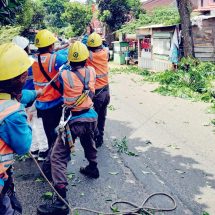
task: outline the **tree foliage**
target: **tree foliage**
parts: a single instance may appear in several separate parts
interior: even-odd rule
[[[15,0],[0,0],[0,25],[4,25],[15,24],[16,22],[16,14],[21,12],[23,7],[24,0],[19,0],[21,1]]]
[[[9,42],[13,39],[13,37],[20,34],[21,28],[22,27],[6,26],[1,26],[0,31],[0,45],[4,43]]]
[[[162,8],[157,8],[150,12],[144,14],[140,14],[138,19],[124,25],[122,27],[119,31],[119,32],[126,33],[134,33],[135,31],[138,27],[150,25],[155,24],[160,24],[171,25],[180,23],[180,19],[179,14],[176,8],[168,7],[164,7]]]
[[[22,7],[21,11],[16,15],[16,23],[19,25],[24,27],[25,28],[29,28],[32,22],[33,17],[34,13],[33,7],[32,6],[32,2],[33,4],[32,0],[23,0]]]
[[[95,3],[95,0],[86,0],[86,4],[89,5],[93,5],[91,4]]]
[[[85,30],[87,25],[89,24],[92,18],[92,13],[91,8],[83,4],[76,2],[70,2],[66,4],[65,5],[65,11],[62,15],[62,21],[69,24],[74,34],[74,35],[79,36],[84,33]]]
[[[99,16],[100,20],[104,21],[110,28],[110,29],[114,31],[120,29],[120,28],[125,22],[129,20],[129,14],[131,9],[131,5],[130,5],[128,0],[101,0],[99,4],[100,15]]]
[[[128,0],[128,3],[131,9],[132,16],[136,19],[138,19],[141,13],[142,15],[144,12],[142,8],[141,9],[142,5],[142,4],[140,0]]]
[[[62,21],[61,16],[65,11],[65,4],[69,2],[69,0],[41,0],[42,3],[46,11],[45,21],[48,27],[49,26],[59,28],[65,27],[67,25]]]
[[[46,11],[44,7],[43,6],[42,2],[39,0],[35,0],[31,3],[33,3],[32,6],[34,13],[32,19],[32,27],[36,29],[40,29],[45,27],[45,22],[44,22]]]
[[[1,0],[0,3],[1,7],[0,12],[0,24],[3,25],[12,25],[21,26],[22,30],[28,29],[33,26],[37,27],[42,25],[44,18],[45,11],[40,1],[41,0],[24,0],[14,1],[16,0],[5,1]]]

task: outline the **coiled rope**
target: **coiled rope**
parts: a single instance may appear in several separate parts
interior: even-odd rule
[[[57,191],[52,184],[47,178],[41,168],[37,161],[33,156],[31,153],[29,153],[31,157],[35,163],[38,168],[40,172],[51,188],[54,192],[59,198],[70,210],[70,215],[74,215],[76,213],[74,212],[81,211],[90,212],[94,214],[111,215],[139,215],[143,213],[144,212],[145,214],[152,215],[155,213],[153,212],[162,212],[166,211],[167,212],[175,210],[177,206],[176,202],[174,198],[168,194],[162,192],[158,193],[154,193],[149,196],[144,200],[140,206],[137,205],[131,202],[125,201],[117,201],[113,203],[112,203],[110,207],[112,211],[116,210],[116,208],[115,210],[116,205],[122,205],[122,204],[130,206],[134,208],[129,210],[123,211],[119,211],[111,213],[107,213],[100,211],[90,209],[81,207],[78,207],[72,208],[69,203],[64,200]],[[146,203],[155,196],[164,196],[168,198],[172,201],[173,205],[172,207],[168,208],[158,208],[150,207],[146,206]]]

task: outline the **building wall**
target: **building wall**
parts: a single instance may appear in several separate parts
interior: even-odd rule
[[[209,18],[211,19],[203,20],[202,23],[202,27],[200,28],[197,26],[193,26],[193,36],[194,44],[195,56],[199,59],[203,61],[210,61],[215,62],[215,27],[214,22],[215,24],[215,18]]]
[[[154,71],[164,71],[168,69],[172,68],[172,64],[170,60],[169,61],[170,47],[172,36],[175,28],[174,26],[172,27],[157,28],[151,29],[139,29],[137,32],[137,37],[139,38],[138,43],[138,50],[139,48],[138,57],[138,63],[139,67],[147,69]],[[146,52],[142,52],[141,48],[140,47],[140,36],[141,38],[145,37],[142,35],[146,35],[148,37],[152,36],[151,37],[151,46],[150,51]],[[161,37],[157,36],[160,35]]]
[[[214,11],[215,7],[215,0],[198,0],[198,10],[201,10],[199,11],[204,10],[202,11],[207,10],[212,10],[213,9]]]

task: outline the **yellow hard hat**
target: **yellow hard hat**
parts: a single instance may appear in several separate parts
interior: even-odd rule
[[[102,44],[102,39],[100,35],[94,32],[94,34],[93,32],[90,36],[89,34],[87,45],[88,47],[92,47],[92,48],[101,46]]]
[[[37,48],[41,48],[49,46],[53,44],[57,41],[59,40],[54,36],[54,34],[49,31],[45,29],[44,30],[40,30],[37,34],[35,38],[35,45]]]
[[[21,48],[15,44],[13,43],[8,43],[0,45],[0,81],[8,80],[16,77],[22,74],[26,71],[27,71],[29,67],[33,64],[34,60],[28,56],[26,52]]]
[[[89,52],[86,46],[87,45],[85,45],[79,41],[77,41],[73,44],[72,44],[69,50],[68,59],[71,62],[81,62],[86,60],[89,56]]]

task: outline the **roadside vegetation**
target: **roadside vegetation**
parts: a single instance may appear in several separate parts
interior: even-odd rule
[[[153,91],[163,95],[168,96],[173,96],[188,99],[195,101],[201,101],[213,103],[213,109],[215,112],[215,64],[207,62],[201,62],[196,59],[188,58],[186,59],[182,59],[180,63],[177,71],[169,70],[163,72],[159,72],[155,73],[147,70],[141,69],[137,67],[131,66],[120,68],[116,68],[111,70],[111,74],[120,73],[133,73],[138,74],[142,76],[144,81],[154,82],[158,82],[159,86]]]
[[[157,24],[170,25],[178,24],[180,23],[180,19],[179,14],[177,8],[171,7],[162,7],[160,8],[156,8],[152,11],[139,14],[139,17],[124,25],[121,28],[118,32],[125,33],[135,33],[137,28],[140,27]]]

